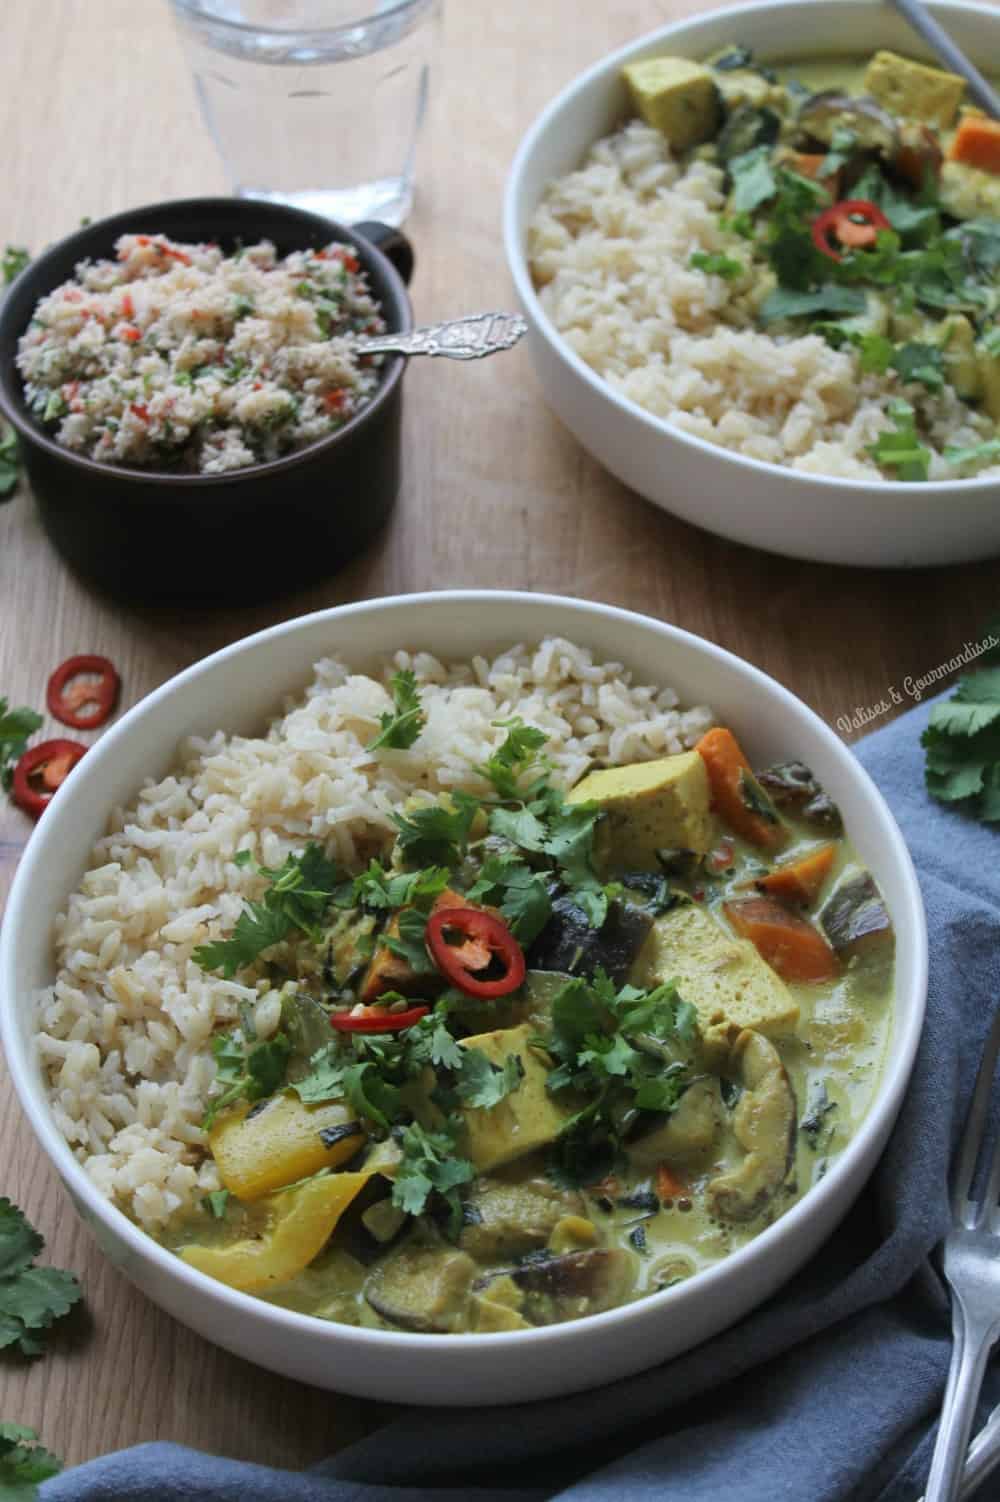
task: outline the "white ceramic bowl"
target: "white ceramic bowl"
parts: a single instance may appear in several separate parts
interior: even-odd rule
[[[883,799],[845,746],[819,718],[775,681],[710,643],[654,620],[597,604],[541,595],[472,591],[411,596],[341,607],[279,625],[218,652],[159,688],[106,732],[53,800],[30,840],[15,879],[0,939],[0,1033],[14,1084],[39,1141],[107,1256],[150,1298],[205,1337],[267,1368],[324,1387],[387,1400],[477,1404],[533,1399],[580,1390],[637,1371],[692,1346],[732,1322],[776,1289],[822,1243],[866,1180],[892,1127],[909,1075],[922,1023],[926,976],[926,935],[920,894],[908,853]],[[823,1181],[776,1223],[727,1261],[672,1289],[588,1319],[526,1333],[434,1336],[350,1328],[291,1313],[231,1290],[182,1263],[136,1227],[98,1193],[54,1125],[33,1044],[33,994],[53,979],[52,920],[79,879],[113,805],[131,798],[145,777],[165,774],[181,737],[215,731],[258,733],[288,694],[306,686],[314,660],[334,652],[359,665],[404,645],[450,656],[484,653],[549,634],[565,635],[629,666],[641,681],[671,683],[687,703],[706,702],[737,729],[757,762],[793,755],[807,761],[840,806],[861,858],[874,872],[889,905],[898,935],[897,996],[891,1046],[877,1101],[861,1129]]]
[[[759,61],[767,62],[889,48],[932,61],[924,44],[888,5],[859,0],[766,0],[681,21],[649,34],[603,60],[573,81],[545,110],[526,135],[513,162],[506,189],[503,229],[507,258],[529,327],[529,346],[545,399],[582,445],[615,476],[663,509],[722,536],[798,558],[846,564],[903,567],[990,557],[1000,551],[1000,482],[985,479],[921,484],[848,480],[802,473],[738,455],[676,429],[615,392],[577,356],[548,319],[533,288],[525,252],[527,227],[550,181],[580,166],[588,148],[631,113],[619,71],[625,62],[665,52],[701,59],[733,41],[752,46]],[[1000,55],[1000,11],[940,0],[929,7],[963,49],[981,64]]]

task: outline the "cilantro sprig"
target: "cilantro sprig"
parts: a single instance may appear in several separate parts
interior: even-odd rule
[[[708,253],[699,251],[691,254],[689,262],[689,268],[699,270],[711,275],[716,275],[726,280],[732,280],[742,275],[746,269],[741,261],[721,253]]]
[[[883,468],[895,471],[895,478],[900,481],[927,481],[932,451],[922,443],[917,432],[914,408],[908,402],[897,400],[889,404],[888,415],[892,426],[885,429],[868,451]]]
[[[216,941],[196,947],[192,957],[203,970],[220,970],[224,978],[230,979],[241,969],[252,966],[264,952],[298,930],[315,939],[319,938],[319,926],[340,883],[338,867],[327,858],[321,846],[311,842],[299,855],[291,854],[280,868],[255,867],[257,874],[267,879],[270,885],[260,902],[248,902],[229,939]],[[234,857],[237,866],[253,865],[251,854],[244,851]]]
[[[28,740],[40,727],[43,721],[41,715],[27,707],[9,708],[7,700],[0,696],[0,783],[6,791],[11,787],[14,766],[26,749]]]
[[[285,1084],[288,1062],[292,1050],[290,1041],[284,1033],[278,1033],[267,1041],[257,1039],[252,1030],[252,1024],[246,1019],[241,1030],[217,1035],[212,1039],[212,1050],[216,1065],[216,1083],[221,1087],[221,1093],[210,1100],[202,1125],[206,1131],[210,1128],[219,1112],[243,1100],[252,1103],[272,1095]]]
[[[39,1437],[34,1429],[17,1424],[0,1422],[0,1496],[7,1502],[33,1502],[38,1495],[38,1485],[62,1471],[62,1460],[36,1442]]]
[[[25,1356],[41,1355],[44,1350],[44,1334],[56,1320],[68,1313],[81,1297],[80,1285],[73,1275],[60,1269],[35,1265],[35,1259],[44,1247],[44,1238],[32,1227],[18,1207],[6,1198],[0,1198],[0,1349],[15,1347]]]
[[[393,749],[408,749],[415,743],[426,723],[426,716],[422,708],[416,677],[410,669],[402,669],[389,680],[394,702],[394,712],[381,714],[380,719],[381,731],[367,744],[366,749],[370,751],[383,747]]]
[[[969,812],[982,821],[991,823],[1000,821],[1000,665],[983,667],[960,678],[952,697],[935,706],[921,740],[926,752],[926,786],[932,797],[944,803],[965,804]]]
[[[637,1112],[671,1112],[692,1079],[694,1047],[697,1037],[696,1010],[681,998],[672,982],[649,991],[627,985],[618,990],[601,969],[590,979],[573,979],[552,999],[551,1032],[538,1040],[556,1063],[548,1078],[547,1089],[557,1096],[567,1091],[590,1098],[567,1122],[552,1149],[549,1172],[561,1183],[575,1187],[594,1182],[612,1169],[621,1152],[626,1133],[634,1125]]]

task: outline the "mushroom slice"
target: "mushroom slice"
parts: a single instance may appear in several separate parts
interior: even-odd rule
[[[490,1285],[499,1279],[509,1279],[525,1295],[521,1313],[536,1325],[556,1323],[609,1309],[623,1302],[632,1291],[636,1273],[634,1258],[623,1249],[594,1248],[560,1255],[539,1254],[525,1258],[519,1265],[502,1269],[477,1281],[474,1289],[489,1298]]]
[[[796,1102],[791,1084],[775,1046],[760,1034],[746,1028],[737,1035],[730,1049],[730,1064],[744,1088],[732,1113],[732,1130],[745,1155],[736,1168],[711,1180],[706,1188],[709,1209],[720,1219],[743,1223],[755,1217],[770,1200],[787,1175],[791,1163],[796,1133]]]
[[[892,158],[898,149],[899,135],[897,121],[868,95],[853,96],[830,90],[811,95],[799,108],[796,124],[812,139],[829,146],[836,132],[849,130],[860,150],[873,150]]]
[[[386,1320],[405,1329],[430,1333],[449,1333],[468,1328],[472,1282],[477,1269],[473,1259],[464,1252],[446,1245],[424,1242],[411,1237],[372,1267],[365,1288],[365,1297],[373,1309]]]

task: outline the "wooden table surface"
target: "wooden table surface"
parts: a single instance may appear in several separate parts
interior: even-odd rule
[[[374,549],[346,572],[303,594],[224,613],[123,609],[83,589],[50,549],[25,488],[0,511],[0,691],[14,704],[42,705],[47,674],[64,657],[83,650],[109,655],[122,670],[125,707],[199,657],[252,631],[322,606],[384,594],[458,585],[550,590],[626,606],[681,625],[742,654],[789,686],[832,723],[899,690],[906,708],[905,682],[950,659],[996,609],[997,566],[989,564],[905,573],[853,571],[782,560],[720,541],[655,510],[603,472],[547,412],[523,350],[480,365],[415,364],[407,376],[406,471],[395,520]],[[87,1309],[51,1339],[51,1355],[32,1364],[0,1363],[0,1419],[32,1424],[69,1463],[147,1439],[173,1440],[264,1463],[303,1467],[370,1428],[385,1411],[271,1376],[207,1344],[147,1303],[98,1253],[33,1139],[0,1066],[0,1191],[20,1203],[48,1239],[47,1257],[82,1277]],[[32,0],[32,5],[4,5],[0,34],[0,138],[5,144],[0,239],[39,249],[80,222],[146,202],[225,190],[221,168],[199,118],[192,83],[163,0]],[[418,320],[513,304],[500,238],[501,187],[517,140],[544,103],[584,66],[644,31],[698,8],[697,0],[628,0],[586,7],[577,0],[508,0],[498,7],[448,0],[431,125],[419,162],[419,196],[409,226],[419,264],[412,288]],[[0,903],[30,831],[29,821],[5,801],[0,811]]]

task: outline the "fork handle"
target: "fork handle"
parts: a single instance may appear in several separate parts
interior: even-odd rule
[[[953,1309],[954,1345],[940,1423],[925,1494],[925,1502],[953,1502],[959,1493],[970,1432],[987,1362],[995,1335],[995,1330],[989,1331],[985,1338],[971,1339],[964,1310],[956,1299]]]

